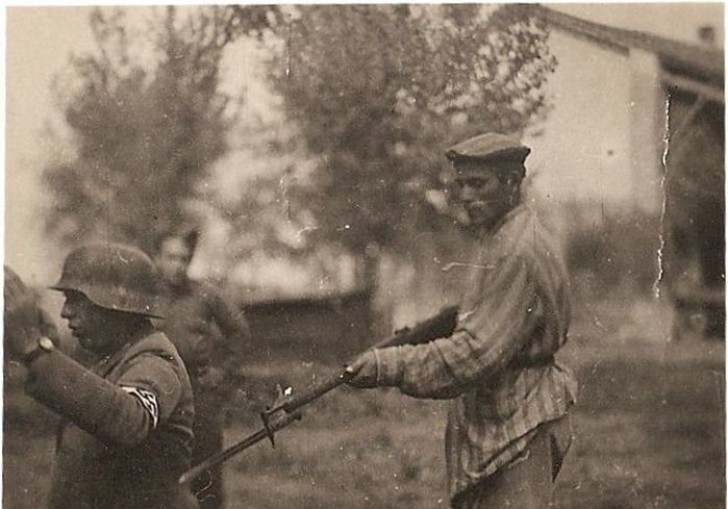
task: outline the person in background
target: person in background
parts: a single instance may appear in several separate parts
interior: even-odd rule
[[[572,438],[568,412],[576,397],[576,382],[571,372],[555,360],[555,355],[566,342],[570,319],[567,274],[556,242],[546,233],[534,211],[521,201],[521,184],[526,173],[525,160],[531,150],[512,137],[496,133],[487,133],[461,142],[445,152],[453,167],[456,198],[466,211],[470,229],[478,236],[477,251],[467,267],[470,272],[460,307],[457,327],[451,337],[420,345],[375,349],[359,356],[348,369],[351,375],[350,385],[361,388],[396,387],[405,394],[418,398],[453,399],[445,439],[451,503],[454,509],[480,509],[512,507],[522,509],[549,507],[552,487]]]
[[[192,279],[188,275],[188,269],[196,250],[199,234],[195,228],[167,234],[160,239],[156,252],[155,261],[160,273],[160,292],[165,319],[158,322],[158,327],[165,332],[177,347],[190,375],[195,398],[196,416],[194,427],[195,442],[193,452],[193,463],[198,463],[223,449],[224,404],[231,394],[231,390],[241,371],[245,349],[249,346],[250,336],[249,326],[241,311],[233,310],[214,287]],[[217,467],[191,484],[202,509],[218,509],[223,506],[224,494],[221,468]]]
[[[175,347],[163,334],[154,330],[151,319],[157,317],[154,267],[150,258],[135,247],[118,244],[87,244],[74,250],[66,258],[60,280],[51,288],[63,293],[65,300],[61,315],[82,347],[93,354],[96,362],[88,369],[59,350],[51,339],[55,333],[33,295],[13,271],[5,269],[4,342],[5,355],[27,367],[26,393],[62,417],[58,431],[48,506],[52,509],[172,509],[192,509],[198,506],[193,496],[176,481],[190,465],[194,414],[192,388],[184,365]]]

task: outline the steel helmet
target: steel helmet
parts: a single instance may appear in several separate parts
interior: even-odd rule
[[[74,250],[66,257],[60,279],[51,289],[62,291],[79,291],[95,304],[104,308],[158,318],[156,296],[157,278],[153,261],[143,252],[136,247],[115,243],[94,243],[84,245]]]

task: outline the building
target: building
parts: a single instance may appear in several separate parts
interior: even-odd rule
[[[554,106],[539,136],[529,141],[535,149],[531,162],[536,174],[535,186],[543,198],[561,204],[579,201],[581,214],[567,216],[566,228],[590,228],[610,217],[658,217],[660,227],[653,232],[657,273],[655,289],[667,288],[677,311],[677,326],[720,335],[724,334],[725,236],[724,161],[725,157],[723,15],[723,4],[576,5],[552,7],[534,6],[534,12],[552,26],[550,46],[560,66],[548,84]],[[601,16],[612,24],[593,21]],[[574,14],[587,13],[592,19]]]
[[[723,104],[723,63],[722,36],[722,4],[680,4],[615,4],[596,6],[577,4],[533,8],[553,27],[549,44],[559,66],[546,87],[554,106],[541,130],[544,134],[528,140],[535,149],[530,161],[540,196],[561,202],[576,199],[597,203],[608,211],[641,210],[658,214],[662,206],[664,168],[663,157],[676,133],[668,133],[667,112],[676,93],[687,93]],[[586,17],[623,23],[619,26],[591,21]],[[678,34],[673,39],[657,34],[668,32],[668,27]],[[566,12],[579,12],[581,17]]]

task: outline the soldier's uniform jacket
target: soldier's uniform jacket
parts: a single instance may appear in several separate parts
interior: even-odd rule
[[[219,369],[226,375],[230,375],[237,370],[241,361],[245,344],[249,337],[248,325],[242,315],[234,313],[226,303],[214,287],[187,278],[184,284],[178,286],[164,285],[160,288],[160,302],[165,318],[155,323],[171,339],[177,348],[187,368],[197,393],[197,384],[202,376],[211,369]],[[211,328],[211,324],[215,324],[223,336],[222,341]]]
[[[194,393],[196,416],[193,428],[195,439],[192,458],[195,464],[223,450],[224,407],[232,393],[235,377],[239,372],[245,346],[249,337],[248,325],[242,314],[231,309],[216,289],[206,284],[186,278],[182,285],[162,284],[159,292],[164,318],[156,323],[174,343],[188,370]],[[202,476],[190,485],[204,508],[219,508],[223,497],[220,467],[211,469],[211,476]]]
[[[189,378],[176,349],[166,337],[148,325],[140,330],[119,350],[97,362],[90,371],[56,350],[41,356],[30,364],[26,389],[28,394],[63,417],[57,437],[56,454],[49,504],[50,509],[149,509],[196,508],[196,503],[185,487],[178,485],[177,478],[190,466],[193,412],[193,398]]]

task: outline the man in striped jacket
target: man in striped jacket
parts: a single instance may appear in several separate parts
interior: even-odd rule
[[[446,151],[455,171],[455,193],[478,237],[477,249],[466,269],[470,271],[455,331],[451,337],[416,346],[402,346],[373,350],[357,358],[349,368],[353,376],[349,384],[356,387],[398,387],[403,393],[418,398],[453,399],[446,435],[446,453],[452,506],[457,509],[516,507],[523,509],[548,507],[553,484],[571,440],[571,426],[566,414],[576,398],[576,382],[570,371],[555,361],[554,356],[566,340],[570,317],[566,272],[556,243],[547,235],[530,207],[521,202],[520,186],[525,174],[525,160],[531,150],[510,137],[490,132],[467,140]]]

